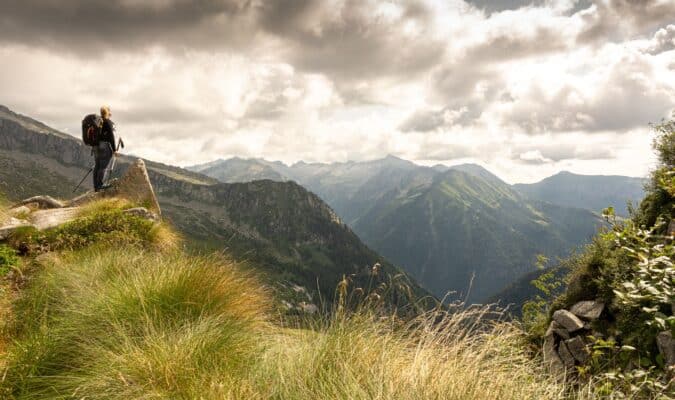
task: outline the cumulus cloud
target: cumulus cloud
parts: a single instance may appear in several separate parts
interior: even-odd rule
[[[502,174],[506,180],[531,180],[561,168],[590,172],[612,160],[613,173],[636,173],[634,148],[644,149],[641,171],[648,167],[647,124],[669,115],[675,107],[675,83],[673,79],[674,2],[665,0],[442,0],[195,0],[88,0],[54,1],[28,0],[0,3],[0,103],[75,134],[81,116],[109,103],[121,132],[134,153],[165,162],[186,165],[228,156],[263,157],[290,162],[364,160],[392,154],[422,162],[479,162]]]
[[[647,53],[654,55],[673,50],[675,50],[675,25],[671,24],[664,28],[659,29],[651,40],[646,49]]]
[[[584,29],[579,33],[578,40],[582,42],[596,41],[603,42],[610,40],[618,41],[632,36],[650,33],[655,29],[675,19],[675,3],[670,0],[593,0],[593,6],[580,12],[579,15],[585,25]]]

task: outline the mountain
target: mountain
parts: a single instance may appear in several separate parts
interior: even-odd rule
[[[599,212],[605,208],[611,206],[615,208],[618,215],[628,216],[627,202],[638,203],[644,196],[645,179],[621,176],[579,175],[564,171],[536,183],[530,184],[517,184],[513,187],[520,192],[531,198],[569,207],[584,208]]]
[[[450,291],[461,293],[471,301],[483,301],[533,269],[535,256],[540,253],[553,257],[564,255],[590,237],[601,223],[598,217],[589,211],[569,208],[527,198],[483,167],[473,164],[426,167],[392,156],[383,159],[365,162],[350,162],[329,164],[297,163],[291,166],[259,160],[245,160],[249,163],[268,165],[283,176],[296,181],[319,195],[349,224],[365,243],[398,265],[402,266],[424,286],[439,297]],[[208,174],[213,177],[220,168],[217,163],[210,165]],[[473,279],[473,287],[469,293],[468,286]]]
[[[356,285],[366,285],[372,278],[369,270],[376,262],[381,264],[380,280],[402,272],[365,245],[336,215],[329,206],[317,196],[294,182],[276,182],[269,180],[233,184],[223,183],[202,174],[146,160],[147,170],[163,211],[163,215],[197,245],[211,249],[227,247],[235,258],[260,266],[272,282],[287,282],[290,287],[300,285],[312,294],[311,298],[316,301],[318,295],[325,299],[332,299],[338,282],[345,276],[351,277]],[[0,192],[4,192],[12,201],[38,194],[45,194],[65,198],[73,197],[72,190],[85,174],[92,161],[89,150],[78,139],[54,130],[30,118],[15,113],[0,105]],[[120,156],[116,173],[122,172],[132,161],[132,157]],[[421,295],[428,294],[411,282],[414,290]],[[88,178],[83,186],[90,187],[91,183]]]
[[[204,174],[225,183],[242,182],[267,179],[277,181],[284,181],[289,180],[283,176],[272,167],[256,160],[247,160],[235,157],[227,160],[220,160],[205,164],[189,167],[187,169]]]
[[[353,228],[363,240],[379,252],[403,267],[424,286],[439,297],[451,289],[470,301],[484,301],[522,275],[533,270],[536,255],[540,253],[552,257],[565,255],[573,248],[585,242],[596,230],[602,221],[594,214],[585,210],[565,208],[542,202],[528,200],[506,184],[494,178],[485,179],[456,169],[450,169],[421,184],[414,179],[403,189],[391,191],[357,221]]]

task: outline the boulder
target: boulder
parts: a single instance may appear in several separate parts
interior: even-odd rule
[[[561,325],[571,333],[579,330],[585,327],[583,323],[577,316],[566,310],[562,309],[554,312],[553,317],[554,320]]]
[[[39,210],[34,212],[29,216],[33,224],[38,230],[42,230],[54,227],[78,218],[80,210],[76,207],[70,207],[66,208]]]
[[[113,182],[110,188],[97,192],[89,192],[77,197],[69,202],[68,206],[78,206],[101,199],[114,197],[128,200],[132,203],[142,205],[148,210],[154,213],[160,218],[161,216],[161,210],[152,185],[151,183],[143,160],[139,159],[130,165],[121,178]]]
[[[143,207],[134,207],[136,208],[132,208],[124,210],[123,213],[124,213],[136,216],[142,218],[154,221],[158,221],[159,217],[154,213]]]
[[[574,367],[575,363],[575,358],[570,351],[566,345],[565,342],[560,342],[559,346],[558,347],[558,353],[564,365],[567,369],[570,369]]]
[[[560,324],[554,320],[550,323],[548,330],[546,332],[545,336],[553,335],[554,334],[561,338],[565,339],[569,339],[570,335],[568,331]]]
[[[13,232],[20,228],[24,227],[28,227],[33,226],[28,221],[16,219],[17,218],[10,218],[4,225],[0,226],[0,241],[5,240],[10,237]]]
[[[121,178],[113,183],[112,187],[104,191],[106,197],[117,197],[126,199],[135,204],[142,204],[146,208],[160,216],[161,210],[148,175],[143,159],[138,159],[129,167]]]
[[[12,208],[16,208],[22,206],[33,206],[39,209],[49,209],[65,207],[63,203],[49,196],[35,196],[24,200],[12,206]]]
[[[590,356],[590,354],[585,342],[581,337],[578,336],[564,341],[564,344],[569,351],[576,360],[583,364],[587,362]]]
[[[543,353],[544,362],[550,369],[551,373],[557,375],[561,375],[565,373],[565,366],[556,349],[555,342],[555,338],[551,335],[544,338]]]
[[[667,366],[675,366],[675,338],[674,340],[671,331],[663,331],[658,334],[656,340],[659,351],[663,357],[665,362]]]
[[[570,309],[570,312],[582,319],[590,321],[597,320],[600,316],[605,307],[604,303],[596,301],[580,301],[572,306]]]
[[[31,210],[30,208],[24,205],[20,205],[22,206],[15,207],[9,210],[8,214],[14,217],[17,217],[23,214],[28,214],[32,211]]]

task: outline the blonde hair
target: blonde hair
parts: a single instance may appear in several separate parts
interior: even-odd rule
[[[100,113],[102,118],[106,118],[110,117],[111,114],[110,107],[105,105],[100,107]]]

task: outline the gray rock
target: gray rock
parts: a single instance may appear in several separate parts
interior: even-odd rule
[[[47,209],[60,208],[65,207],[63,203],[49,196],[36,196],[23,200],[11,207],[15,208],[26,205],[34,205],[40,209]]]
[[[575,358],[571,353],[564,341],[559,343],[558,349],[558,353],[564,365],[567,369],[570,369],[574,367],[575,363]]]
[[[549,326],[548,330],[546,332],[545,336],[553,335],[554,334],[561,338],[565,339],[569,339],[570,335],[568,331],[560,324],[554,320],[553,320]]]
[[[154,221],[158,221],[159,217],[154,213],[143,207],[137,207],[133,208],[127,209],[123,211],[124,213],[140,217],[146,219]]]
[[[555,340],[552,334],[544,339],[543,350],[543,354],[544,362],[550,369],[551,373],[559,376],[565,374],[565,366],[558,353],[555,347]]]
[[[605,307],[604,303],[595,301],[580,301],[572,306],[569,311],[580,318],[591,321],[598,319]]]
[[[66,208],[50,209],[36,211],[30,215],[31,220],[37,229],[42,230],[54,227],[78,218],[80,212],[79,208],[71,207]]]
[[[579,330],[583,328],[584,326],[583,322],[576,316],[570,312],[563,309],[555,311],[553,315],[553,319],[561,325],[571,333]]]
[[[14,218],[10,218],[10,220],[4,225],[0,227],[0,241],[8,239],[11,235],[14,232],[18,229],[23,227],[27,227],[34,226],[27,221]]]
[[[675,338],[674,340],[670,331],[659,332],[656,339],[659,351],[662,355],[667,366],[671,366],[675,365]]]
[[[564,343],[569,351],[576,360],[583,364],[587,362],[590,357],[590,354],[585,342],[581,337],[578,336],[571,339],[564,341]]]
[[[8,212],[10,216],[16,217],[22,214],[28,214],[32,211],[31,210],[30,208],[24,205],[10,209]]]

